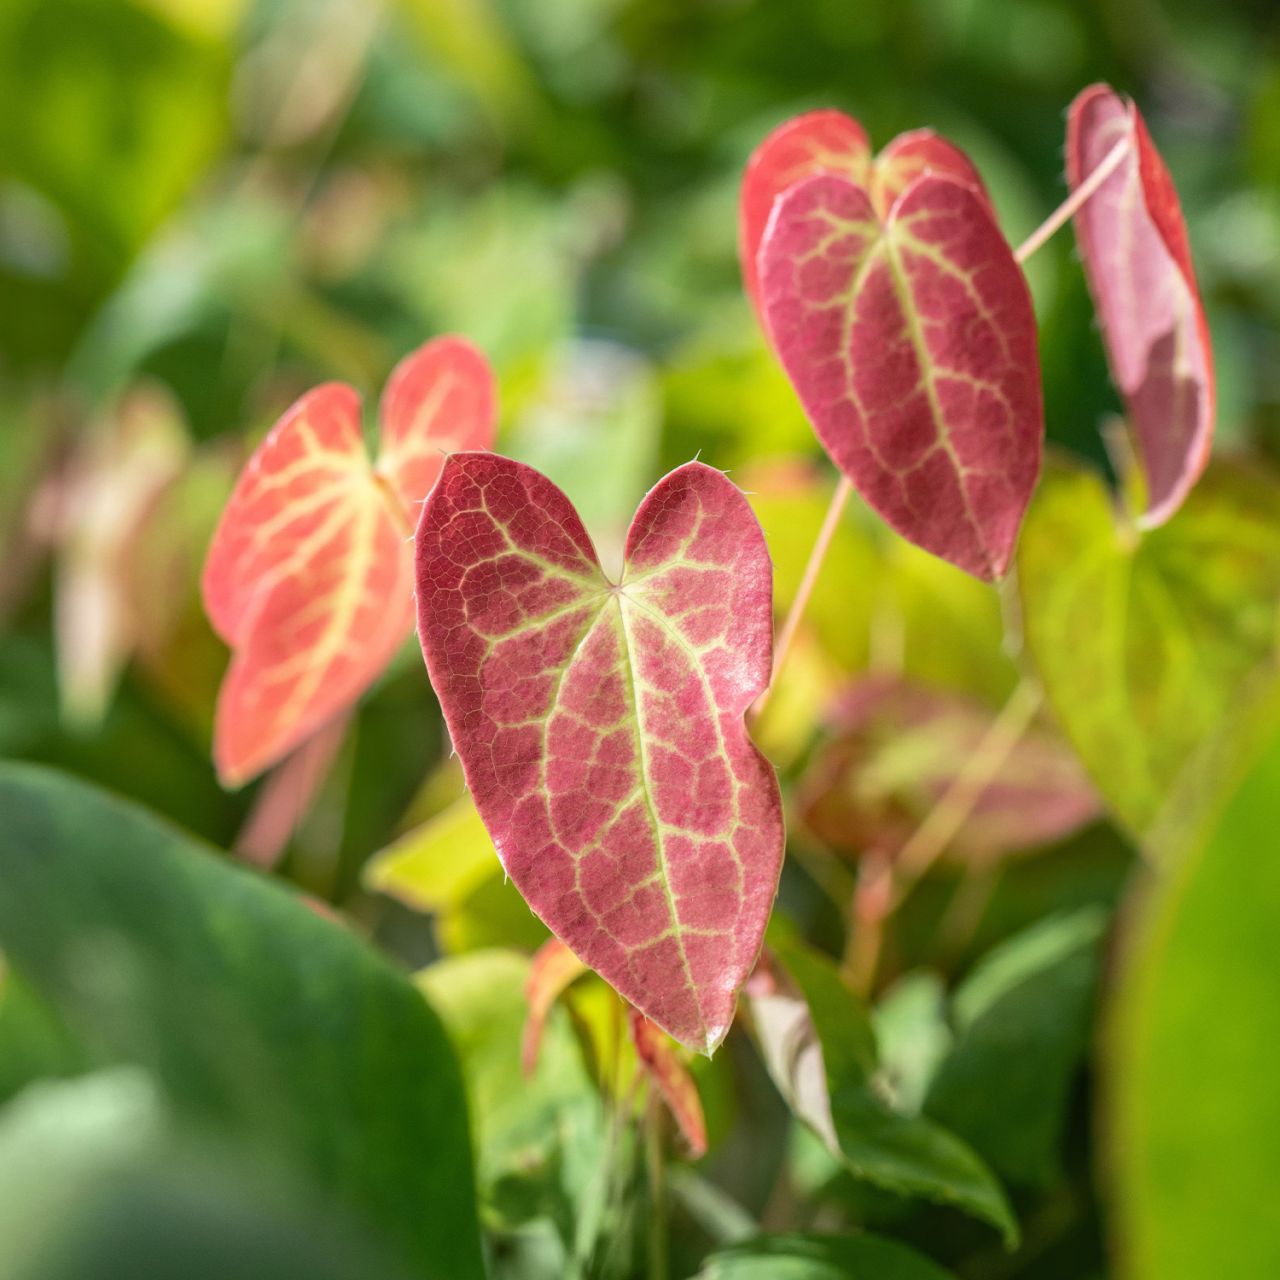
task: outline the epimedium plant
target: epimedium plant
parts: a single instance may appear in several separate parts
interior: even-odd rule
[[[923,981],[870,1007],[887,923],[947,849],[980,862],[1066,836],[1097,816],[1100,802],[1148,847],[1168,797],[1247,679],[1273,652],[1280,555],[1269,486],[1222,470],[1197,487],[1214,433],[1213,357],[1176,192],[1136,107],[1101,84],[1084,90],[1068,112],[1067,201],[1018,249],[1009,245],[979,173],[960,149],[928,129],[902,134],[875,156],[861,124],[834,110],[801,115],[768,135],[751,156],[741,186],[738,234],[743,282],[760,327],[840,477],[775,641],[771,552],[747,494],[713,466],[689,461],[656,483],[633,515],[618,575],[607,574],[572,499],[537,470],[496,453],[496,383],[482,354],[462,337],[437,337],[397,365],[381,398],[375,455],[366,449],[357,392],[341,383],[319,386],[285,412],[243,469],[211,542],[202,583],[205,612],[233,655],[218,698],[213,755],[223,783],[236,787],[298,754],[371,688],[414,627],[471,798],[431,846],[460,894],[500,867],[552,935],[528,962],[480,951],[428,967],[418,983],[452,1032],[468,1088],[510,1106],[514,1081],[481,1062],[477,1046],[516,1017],[530,1115],[506,1126],[480,1118],[482,1215],[524,1221],[536,1211],[511,1199],[530,1158],[530,1126],[588,1135],[597,1161],[587,1172],[566,1155],[548,1212],[582,1269],[604,1228],[592,1175],[631,1139],[608,1129],[570,1062],[561,998],[591,973],[608,985],[600,1017],[573,1016],[608,1077],[622,1073],[621,1027],[650,1098],[646,1136],[653,1201],[662,1165],[659,1098],[695,1158],[715,1140],[699,1085],[739,1014],[780,1094],[828,1159],[873,1188],[958,1208],[1016,1242],[1019,1228],[1008,1188],[1048,1177],[1072,1066],[1082,1049],[1103,929],[1096,910],[1052,920],[974,972],[956,994],[956,1039],[926,1065],[900,1056],[896,1028],[935,1020],[945,994]],[[885,678],[820,691],[826,718],[799,785],[785,792],[753,738],[802,643],[802,620],[854,492],[902,538],[998,590],[1023,675],[997,717],[963,698]],[[1137,465],[1120,467],[1119,492],[1060,460],[1041,470],[1045,430],[1034,311],[1021,264],[1071,218]],[[119,857],[140,877],[142,848],[189,880],[183,910],[203,891],[323,951],[377,1016],[380,1042],[314,1082],[321,1094],[394,1078],[387,1029],[396,1017],[438,1058],[438,1030],[399,978],[307,911],[301,924],[262,885],[203,882],[198,856],[126,816]],[[788,842],[784,814],[855,868],[836,888],[848,904],[846,951],[839,963],[772,914]],[[708,1266],[710,1276],[767,1275],[782,1260],[808,1260],[812,1274],[943,1275],[927,1258],[886,1240],[805,1236],[724,1249]],[[388,1187],[413,1173],[388,1158],[354,1179],[360,1202],[428,1273],[477,1274],[478,1255],[464,1239],[447,1259]],[[1034,1069],[1008,1077],[1009,1124],[980,1141],[965,1129],[988,1045],[1041,1033]],[[45,938],[0,914],[9,960],[51,1002],[65,985]],[[64,803],[43,780],[3,779],[39,845],[55,849]],[[187,957],[203,992],[246,965],[250,937],[209,935],[209,961]],[[460,1136],[449,1130],[449,1164],[421,1178],[451,1187],[461,1235],[475,1235]],[[458,1087],[448,1064],[436,1099],[417,1089],[413,1136],[424,1143]],[[1225,603],[1195,582],[1199,564],[1222,562],[1238,593]],[[609,1101],[619,1116],[635,1112],[636,1088],[614,1078]],[[1170,700],[1191,652],[1204,655],[1194,689]],[[1062,1023],[1038,1028],[1043,990],[1062,1003]],[[653,1274],[661,1274],[666,1246],[659,1220],[648,1241]],[[371,872],[385,888],[400,874],[394,849]],[[329,1181],[341,1182],[338,1156],[307,1152]],[[84,802],[94,821],[115,821],[97,798]],[[324,1017],[349,1030],[331,990]],[[1047,702],[1070,746],[1037,716]],[[251,1124],[233,1090],[218,1104]]]

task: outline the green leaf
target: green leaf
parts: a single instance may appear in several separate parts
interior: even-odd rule
[[[1280,1183],[1280,1091],[1276,1086],[1276,1052],[1280,1042],[1280,927],[1280,859],[1275,854],[1280,818],[1280,719],[1273,719],[1271,734],[1209,833],[1156,891],[1131,958],[1115,1017],[1108,1153],[1115,1170],[1117,1230],[1131,1280],[1199,1280],[1204,1276],[1259,1277],[1280,1275],[1280,1234],[1276,1230],[1276,1193]]]
[[[470,1277],[482,1274],[462,1086],[444,1030],[420,994],[352,935],[270,882],[219,861],[201,846],[134,807],[48,770],[5,764],[0,772],[0,942],[15,973],[65,1021],[95,1063],[136,1062],[149,1068],[182,1116],[249,1142],[266,1159],[292,1166],[321,1190],[342,1198],[383,1230],[427,1276]]]
[[[946,1017],[946,992],[941,978],[931,971],[919,970],[904,975],[889,988],[873,1011],[873,1023],[880,1055],[880,1079],[887,1089],[893,1109],[908,1115],[918,1114],[930,1084],[952,1044],[953,1036]]]
[[[1280,490],[1269,478],[1237,466],[1212,466],[1176,516],[1165,525],[1142,536],[1118,526],[1106,487],[1094,473],[1058,465],[1048,469],[1022,534],[1018,568],[1026,640],[1056,714],[1099,789],[1119,819],[1139,836],[1144,835],[1188,761],[1235,705],[1242,682],[1275,653],[1280,574]]]
[[[77,245],[95,266],[110,271],[131,254],[185,193],[221,145],[227,126],[227,92],[231,63],[227,49],[213,42],[189,40],[138,5],[103,6],[92,0],[65,0],[55,8],[33,0],[8,0],[0,14],[0,175],[19,177],[55,204],[66,218]]]
[[[1015,936],[984,958],[956,993],[954,1006],[959,1038],[932,1083],[924,1105],[925,1113],[963,1137],[1004,1177],[1017,1184],[1047,1187],[1061,1173],[1059,1151],[1070,1088],[1088,1045],[1096,989],[1100,944],[1107,913],[1093,906],[1071,914],[1050,918]]]
[[[530,961],[512,951],[482,950],[442,960],[419,973],[417,983],[438,1010],[458,1054],[466,1084],[475,1135],[478,1177],[484,1206],[497,1225],[511,1228],[540,1215],[551,1216],[571,1244],[575,1221],[586,1227],[583,1205],[599,1177],[603,1159],[604,1118],[601,1100],[583,1064],[581,1051],[562,1007],[553,1008],[547,1019],[535,1073],[527,1080],[521,1071],[520,1044],[528,1006],[525,995]]]
[[[811,1033],[786,1005],[787,995],[752,997],[753,1015],[769,1069],[796,1113],[816,1130],[857,1176],[900,1195],[916,1195],[955,1207],[995,1225],[1011,1247],[1018,1238],[1018,1227],[1001,1186],[984,1163],[961,1139],[928,1119],[895,1112],[886,1102],[878,1079],[875,1038],[867,1012],[827,958],[797,942],[773,943],[776,954],[799,991],[812,1023]],[[796,1050],[815,1034],[825,1079],[826,1098],[814,1096],[814,1061]]]
[[[951,1274],[915,1251],[897,1243],[867,1235],[845,1236],[796,1233],[761,1237],[710,1255],[699,1274],[700,1280],[946,1280]]]

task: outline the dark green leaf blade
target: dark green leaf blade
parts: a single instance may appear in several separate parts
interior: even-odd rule
[[[453,1278],[482,1275],[463,1090],[452,1052],[440,1023],[415,989],[350,934],[274,884],[211,857],[199,845],[136,808],[49,770],[5,764],[0,771],[0,943],[14,971],[63,1019],[98,1064],[134,1060],[154,1073],[177,1112],[249,1143],[266,1160],[283,1161],[375,1222],[425,1275]]]
[[[818,1132],[856,1175],[897,1194],[919,1196],[955,1207],[995,1225],[1011,1246],[1018,1238],[1017,1224],[1001,1186],[982,1160],[958,1137],[926,1118],[896,1113],[885,1100],[876,1078],[876,1038],[867,1012],[828,959],[800,943],[788,941],[774,944],[775,953],[800,993],[813,1027],[805,1028],[785,1006],[786,994],[752,996],[753,1015],[769,1069],[796,1113]],[[813,1060],[797,1050],[815,1036],[825,1077],[826,1098],[814,1097]]]
[[[1059,1147],[1070,1085],[1088,1046],[1105,912],[1090,906],[1077,912],[1044,920],[1012,938],[984,958],[956,994],[955,1007],[960,1026],[958,1040],[933,1081],[923,1107],[926,1114],[966,1139],[1005,1179],[1024,1186],[1047,1187],[1061,1171]]]

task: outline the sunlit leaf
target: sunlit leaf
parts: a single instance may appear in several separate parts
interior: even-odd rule
[[[866,1011],[828,959],[800,943],[771,944],[782,967],[769,981],[753,982],[751,997],[752,1021],[767,1067],[793,1110],[857,1176],[887,1190],[951,1204],[994,1225],[1009,1243],[1017,1239],[1017,1227],[1003,1190],[981,1159],[957,1136],[926,1118],[895,1112],[885,1100],[876,1081],[877,1055],[874,1031]]]
[[[240,1141],[321,1191],[340,1196],[396,1245],[423,1275],[452,1279],[482,1275],[462,1083],[442,1026],[420,994],[347,929],[317,913],[280,886],[232,864],[138,809],[49,770],[9,764],[0,771],[0,944],[15,975],[73,1032],[90,1066],[135,1062],[153,1074],[175,1115]]]
[[[854,856],[870,848],[891,855],[899,851],[960,775],[991,728],[996,712],[967,697],[887,677],[869,677],[844,690],[830,711],[828,737],[807,771],[799,792],[804,821],[829,845]],[[1098,815],[1097,796],[1070,749],[1051,731],[1035,727],[1026,733],[973,803],[971,810],[948,844],[955,854],[966,859],[990,858],[1060,840]]]
[[[427,344],[401,362],[390,378],[382,404],[382,448],[375,467],[368,458],[361,435],[358,396],[347,386],[330,383],[305,395],[283,416],[245,467],[213,539],[202,582],[206,608],[214,627],[233,649],[232,663],[219,697],[214,750],[220,776],[228,785],[241,783],[278,759],[358,698],[384,668],[409,631],[413,615],[411,554],[407,542],[420,503],[438,474],[446,448],[487,448],[493,441],[495,403],[491,377],[480,354],[460,338],[441,338]]]
[[[678,1057],[673,1043],[667,1035],[634,1008],[629,1013],[629,1028],[639,1061],[671,1113],[694,1159],[706,1155],[707,1147],[706,1123],[696,1084],[688,1069]]]
[[[1215,383],[1213,354],[1177,191],[1136,106],[1100,83],[1085,89],[1073,102],[1068,119],[1067,172],[1071,188],[1078,188],[1124,138],[1130,145],[1115,170],[1074,216],[1081,256],[1098,312],[1114,381],[1125,400],[1145,478],[1146,505],[1141,524],[1160,525],[1178,509],[1208,462],[1214,427]]]
[[[1050,468],[1028,519],[1019,551],[1018,576],[1026,641],[1056,715],[1105,801],[1134,834],[1144,835],[1194,753],[1206,743],[1233,706],[1248,675],[1275,656],[1280,589],[1280,488],[1264,473],[1226,465],[1211,467],[1174,520],[1141,536],[1119,524],[1104,483],[1093,473],[1063,464]]]
[[[1127,966],[1110,1042],[1107,1154],[1115,1179],[1114,1213],[1124,1274],[1136,1280],[1196,1280],[1207,1275],[1263,1277],[1280,1272],[1280,1238],[1275,1229],[1275,1189],[1280,1183],[1280,1095],[1275,1086],[1275,1047],[1280,1041],[1280,933],[1276,921],[1280,892],[1280,859],[1275,856],[1280,814],[1280,738],[1275,734],[1277,700],[1273,694],[1262,702],[1271,718],[1271,733],[1241,782],[1223,805],[1209,833],[1146,902],[1138,937],[1127,951]]]
[[[587,969],[585,965],[559,938],[552,937],[540,947],[532,959],[525,987],[525,995],[528,1006],[521,1043],[521,1066],[527,1077],[535,1070],[546,1020],[553,1005],[566,988]]]
[[[832,173],[811,177],[788,189],[777,202],[758,256],[767,331],[820,440],[870,505],[901,535],[984,580],[1003,576],[1039,470],[1043,420],[1035,322],[1027,286],[983,194],[957,178],[926,169],[882,216],[865,188]]]
[[[761,1237],[711,1254],[698,1274],[699,1280],[949,1280],[951,1274],[921,1254],[897,1242],[865,1234],[839,1236],[808,1233],[793,1233]]]
[[[693,462],[667,476],[641,503],[628,537],[624,572],[616,585],[604,576],[586,531],[566,496],[531,468],[491,454],[453,454],[425,507],[417,538],[419,632],[426,662],[475,801],[509,874],[538,915],[585,961],[646,1015],[688,1046],[712,1052],[729,1028],[737,992],[756,959],[781,867],[782,827],[776,779],[745,733],[742,716],[768,681],[771,644],[770,567],[761,532],[742,494],[717,471]]]

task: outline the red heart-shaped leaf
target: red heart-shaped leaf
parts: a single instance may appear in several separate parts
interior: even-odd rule
[[[970,187],[989,204],[989,197],[980,176],[964,152],[930,129],[919,129],[898,135],[877,155],[872,165],[868,187],[873,206],[881,220],[886,218],[893,204],[917,178],[928,172],[949,177]]]
[[[774,203],[785,190],[806,178],[826,172],[846,176],[861,185],[867,181],[871,157],[867,133],[857,121],[836,110],[820,110],[791,119],[770,133],[749,157],[740,191],[738,252],[745,288],[759,316],[764,317],[759,288],[758,253]]]
[[[776,889],[784,835],[776,778],[745,732],[744,714],[768,682],[771,650],[771,568],[762,533],[744,497],[722,474],[697,462],[680,467],[658,484],[641,504],[628,533],[623,574],[616,585],[604,575],[587,532],[566,496],[534,469],[493,454],[452,454],[424,508],[416,539],[420,639],[429,672],[479,811],[507,870],[531,907],[577,955],[648,1016],[688,1046],[711,1053],[730,1026],[738,990],[754,963]]]
[[[327,384],[305,395],[283,415],[245,466],[214,534],[202,582],[205,607],[214,627],[234,652],[218,701],[214,753],[222,781],[237,785],[281,758],[358,697],[383,670],[412,625],[411,511],[435,482],[446,446],[484,447],[492,443],[494,411],[493,381],[481,355],[461,339],[443,338],[427,344],[401,362],[391,377],[383,407],[382,453],[375,471],[362,442],[358,394],[343,384]]]
[[[834,175],[816,176],[790,188],[777,202],[759,253],[762,294],[771,340],[823,445],[869,503],[904,537],[987,581],[1003,575],[1039,472],[1043,419],[1035,322],[1026,283],[980,189],[928,170],[898,196],[882,222],[864,188]]]
[[[1132,145],[1115,169],[1074,215],[1079,248],[1100,321],[1113,378],[1126,404],[1146,482],[1148,505],[1140,521],[1146,528],[1164,523],[1178,508],[1206,465],[1211,448],[1215,413],[1215,373],[1207,323],[1194,274],[1187,235],[1176,190],[1135,106],[1101,83],[1081,92],[1068,113],[1067,176],[1073,190],[1081,186],[1117,143],[1128,137]]]
[[[791,119],[770,133],[749,157],[740,191],[738,252],[745,288],[764,326],[765,319],[759,284],[759,248],[777,197],[806,178],[826,174],[844,177],[867,190],[879,217],[884,217],[894,201],[914,179],[927,171],[950,176],[971,186],[986,199],[985,187],[965,153],[931,130],[921,129],[898,135],[873,161],[867,135],[861,124],[838,110],[819,110]]]

